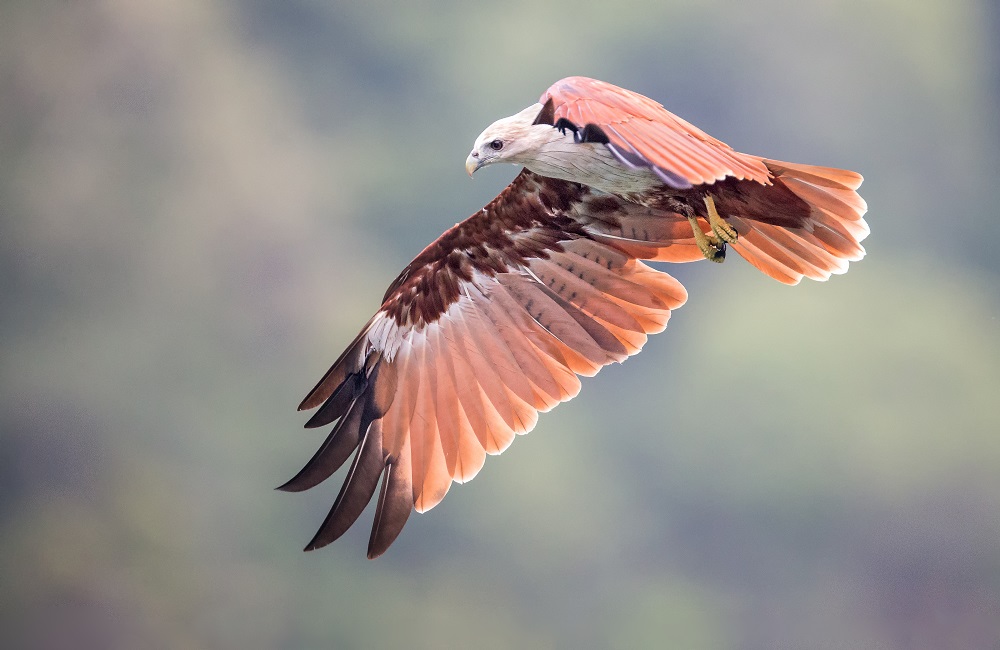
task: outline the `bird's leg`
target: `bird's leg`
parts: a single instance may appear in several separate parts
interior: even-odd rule
[[[726,253],[726,244],[714,235],[708,235],[702,230],[697,221],[697,217],[691,211],[687,216],[693,232],[696,243],[706,259],[718,263],[724,262]]]
[[[676,197],[667,197],[664,207],[687,218],[690,224],[696,244],[706,259],[718,263],[725,262],[726,244],[714,234],[706,234],[699,224],[696,212],[688,200]]]
[[[711,227],[716,236],[724,242],[732,244],[737,242],[738,238],[738,232],[719,215],[716,209],[712,195],[705,195],[704,200],[708,213],[708,220]]]

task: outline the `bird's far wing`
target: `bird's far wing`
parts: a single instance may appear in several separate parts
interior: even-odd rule
[[[698,184],[712,183],[727,177],[770,184],[770,175],[767,168],[758,158],[740,153],[668,111],[658,103],[642,95],[605,82],[584,77],[568,77],[555,83],[541,96],[540,101],[544,106],[542,115],[551,116],[554,124],[563,118],[581,130],[590,125],[597,127],[607,140],[606,145],[622,163],[634,167],[649,167],[667,184],[678,189],[685,189]]]
[[[580,388],[578,375],[593,376],[603,366],[638,352],[650,334],[664,330],[671,311],[687,300],[684,288],[673,277],[646,266],[627,251],[636,246],[663,247],[671,233],[666,230],[639,232],[624,222],[629,215],[607,204],[615,198],[596,194],[585,186],[537,176],[525,170],[490,204],[427,247],[392,284],[379,311],[299,407],[318,408],[306,427],[334,424],[332,431],[309,463],[281,489],[300,492],[323,481],[355,455],[335,504],[306,550],[324,547],[345,532],[358,518],[383,478],[367,555],[380,556],[398,535],[413,508],[423,513],[441,501],[452,483],[471,480],[483,466],[486,454],[500,454],[516,436],[531,431],[539,414],[576,395]],[[599,201],[589,225],[580,220],[592,201]]]

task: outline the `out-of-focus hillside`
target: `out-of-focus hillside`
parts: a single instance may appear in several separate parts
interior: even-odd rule
[[[35,648],[235,648],[362,647],[995,648],[1000,640],[1000,260],[991,249],[999,237],[1000,13],[991,2],[721,2],[546,3],[226,1],[152,3],[13,1],[0,5],[0,595],[0,646]],[[684,282],[692,298],[640,355],[584,383],[583,397],[558,408],[429,514],[413,517],[386,557],[364,560],[370,515],[335,545],[309,555],[300,552],[336,496],[339,480],[301,496],[274,492],[314,451],[324,432],[303,432],[295,406],[371,314],[389,281],[426,243],[493,197],[517,171],[490,168],[468,181],[462,163],[482,127],[533,102],[550,83],[571,73],[599,77],[646,94],[738,149],[774,158],[858,169],[869,208],[868,258],[828,283],[781,287],[741,261],[664,267]]]

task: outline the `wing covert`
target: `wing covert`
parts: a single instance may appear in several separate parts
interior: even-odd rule
[[[605,82],[584,77],[568,77],[555,83],[541,96],[540,101],[545,107],[552,99],[552,114],[555,121],[564,118],[581,129],[589,125],[598,126],[608,139],[607,146],[623,164],[633,167],[648,167],[667,184],[677,189],[686,189],[699,184],[709,184],[727,177],[770,184],[771,176],[767,168],[758,158],[740,153],[667,110],[650,98]]]

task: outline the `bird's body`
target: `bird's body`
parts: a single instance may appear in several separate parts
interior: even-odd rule
[[[425,511],[441,501],[453,481],[466,482],[480,470],[487,454],[496,454],[534,426],[538,414],[578,394],[581,375],[594,375],[602,366],[639,352],[648,335],[665,329],[671,310],[681,306],[688,296],[679,282],[639,260],[682,262],[723,258],[727,243],[765,274],[792,285],[804,277],[825,280],[865,254],[859,242],[867,235],[864,201],[855,192],[862,178],[850,171],[779,162],[737,152],[640,95],[595,80],[575,76],[556,83],[532,106],[485,129],[466,164],[470,174],[487,163],[510,162],[526,168],[495,200],[428,246],[390,286],[376,315],[299,407],[319,408],[306,427],[337,423],[316,456],[283,489],[299,492],[325,480],[354,453],[354,460],[332,510],[307,549],[328,545],[354,523],[382,480],[368,557],[380,556],[399,533],[411,510]]]

